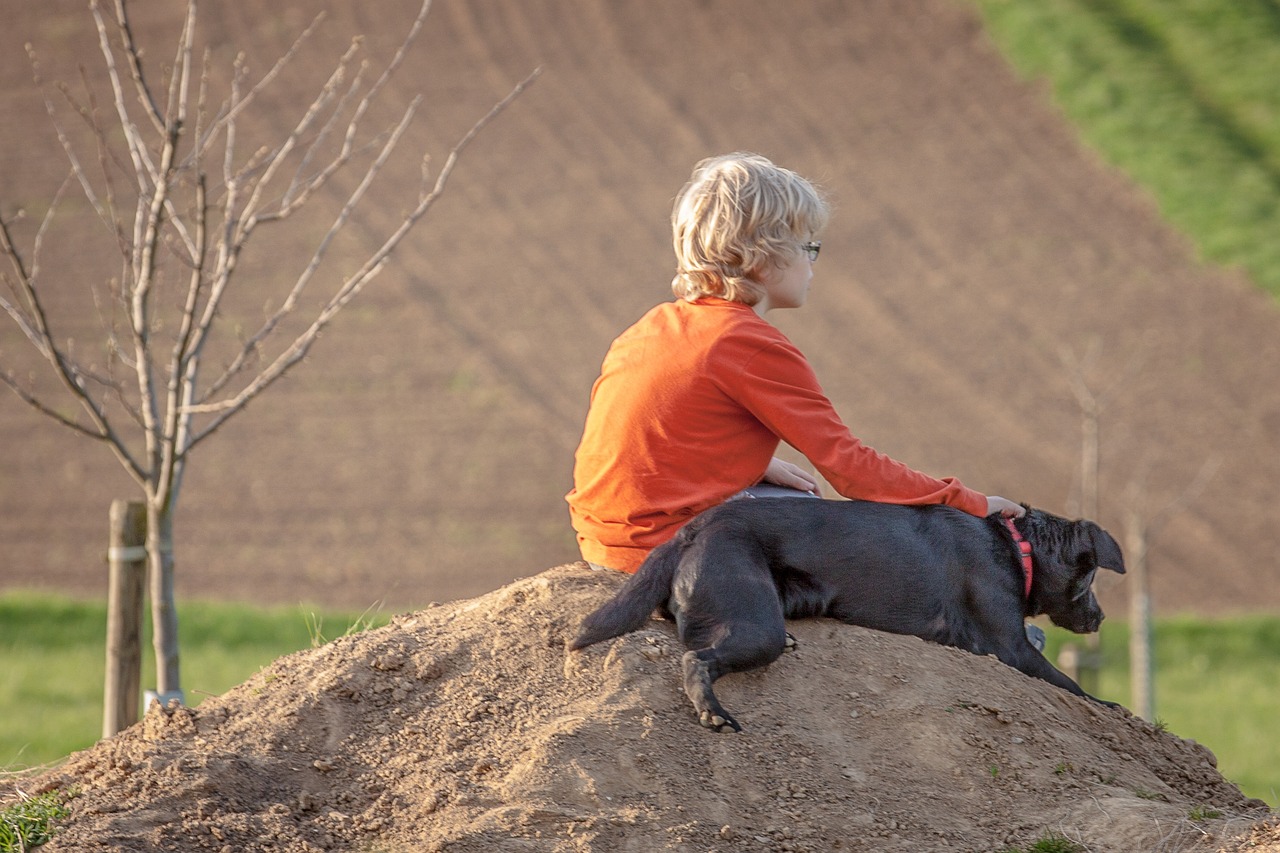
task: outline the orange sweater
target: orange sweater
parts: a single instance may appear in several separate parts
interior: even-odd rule
[[[903,504],[949,504],[975,515],[986,514],[986,498],[952,478],[935,480],[863,445],[846,427],[823,392],[809,363],[785,335],[744,304],[706,297],[694,303],[678,301],[657,305],[612,344],[592,392],[584,433],[575,457],[574,487],[566,497],[584,559],[634,573],[651,549],[671,538],[687,520],[759,481],[782,439],[801,452],[839,493],[849,498]]]

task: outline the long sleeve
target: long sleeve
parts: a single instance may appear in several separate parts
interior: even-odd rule
[[[850,432],[822,390],[807,360],[790,342],[778,342],[757,351],[737,371],[726,370],[722,377],[727,391],[772,432],[805,455],[841,495],[849,498],[901,504],[949,504],[977,516],[986,514],[986,497],[951,478],[936,478],[920,472],[865,445]]]

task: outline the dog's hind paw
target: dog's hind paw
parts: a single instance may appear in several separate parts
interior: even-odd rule
[[[742,728],[733,718],[726,713],[718,714],[708,710],[702,712],[700,716],[700,721],[701,725],[714,731],[722,733],[727,732],[741,732]]]
[[[798,648],[798,643],[795,637],[789,631],[785,635],[783,652],[794,651]]]

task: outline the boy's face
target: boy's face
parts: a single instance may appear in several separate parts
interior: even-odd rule
[[[756,307],[759,313],[778,308],[797,308],[804,305],[813,274],[813,263],[805,252],[801,250],[797,243],[796,251],[777,259],[773,264],[767,265],[760,275],[760,283],[765,289],[765,296]]]

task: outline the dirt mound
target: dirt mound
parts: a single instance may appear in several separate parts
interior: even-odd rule
[[[153,707],[141,723],[24,785],[26,791],[76,787],[72,816],[48,850],[358,850],[753,851],[992,851],[1055,833],[1081,841],[1089,851],[1148,851],[1280,849],[1280,831],[1259,820],[1261,808],[1218,774],[1211,752],[1124,713],[1095,706],[984,657],[824,620],[794,622],[798,649],[762,671],[724,678],[718,692],[747,728],[741,735],[715,735],[698,726],[677,682],[681,649],[669,623],[655,621],[637,633],[571,655],[564,649],[580,618],[619,587],[621,576],[596,573],[575,562],[479,597],[399,617],[391,625],[282,658],[239,687],[192,710]]]

